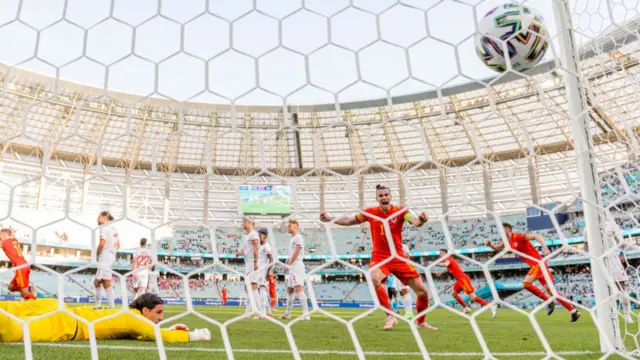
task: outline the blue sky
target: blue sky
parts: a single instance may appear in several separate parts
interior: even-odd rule
[[[336,99],[340,102],[384,97],[386,88],[394,95],[426,91],[488,77],[495,74],[480,62],[474,51],[473,36],[476,20],[502,1],[477,2],[472,0],[451,1],[417,0],[403,1],[378,17],[354,8],[326,19],[350,2],[335,0],[306,0],[306,6],[324,17],[305,10],[286,17],[300,7],[301,1],[279,0],[257,1],[255,10],[250,0],[210,0],[208,10],[204,0],[119,0],[115,1],[55,0],[8,0],[0,2],[0,61],[52,76],[58,71],[61,78],[97,87],[143,95],[165,96],[177,100],[223,103],[280,105],[284,101],[294,104],[333,103]],[[571,1],[576,27],[587,37],[595,36],[610,26],[611,15],[619,22],[637,15],[638,0],[619,0],[614,3],[592,0]],[[534,0],[525,3],[543,14],[551,35],[556,34],[550,0]],[[395,2],[383,0],[352,0],[354,4],[377,14]],[[329,32],[333,43],[355,51],[350,51],[327,43]],[[411,74],[422,81],[404,79]],[[378,41],[379,36],[397,46]],[[279,25],[282,29],[282,37],[277,36]],[[425,13],[409,6],[429,10]],[[369,85],[359,79],[373,83],[379,87]],[[429,38],[418,43],[428,32]],[[309,82],[325,89],[313,88]],[[456,48],[460,66],[456,64]]]

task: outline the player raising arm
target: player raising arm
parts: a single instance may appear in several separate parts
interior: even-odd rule
[[[550,279],[553,283],[553,277],[538,251],[534,247],[531,243],[531,240],[536,240],[541,246],[545,256],[551,253],[541,235],[533,234],[513,233],[511,224],[503,223],[502,225],[511,248],[519,253],[527,255],[527,257],[519,255],[522,260],[531,267],[523,282],[523,287],[544,301],[548,300],[551,291],[544,277],[544,270],[548,273]],[[557,301],[565,307],[571,314],[571,322],[577,321],[581,314],[569,303],[565,300],[558,298]],[[506,244],[502,243],[496,245],[492,244],[490,240],[486,240],[486,245],[498,252],[504,248]],[[551,302],[548,306],[546,314],[550,315],[554,312],[555,302]],[[533,284],[537,279],[543,287],[545,293]]]
[[[452,292],[452,296],[463,308],[465,313],[470,313],[471,310],[460,296],[459,294],[462,290],[470,297],[471,301],[478,302],[481,306],[485,306],[489,304],[484,299],[477,297],[469,276],[463,272],[456,259],[448,255],[447,249],[439,249],[439,256],[445,260],[435,265],[437,266],[446,268],[441,272],[436,272],[435,275],[439,277],[447,271],[455,278],[456,282],[453,287]],[[496,308],[492,306],[491,310],[494,318],[496,315]]]
[[[335,220],[336,225],[349,226],[369,222],[371,230],[373,247],[371,255],[370,268],[392,256],[383,222],[377,219],[387,219],[396,253],[401,257],[406,257],[402,248],[402,228],[404,223],[408,222],[417,227],[423,226],[428,220],[427,214],[423,212],[417,215],[413,212],[391,204],[392,196],[388,186],[376,185],[376,197],[379,205],[368,209],[355,215],[345,215]],[[392,314],[389,298],[386,290],[382,284],[383,280],[390,274],[394,274],[402,284],[410,286],[417,295],[416,308],[418,313],[427,309],[429,301],[427,288],[423,282],[420,273],[410,264],[395,258],[380,267],[370,270],[373,283],[379,302],[388,315],[385,321],[384,330],[390,330],[398,323],[396,319]],[[426,323],[424,315],[417,317],[418,328],[436,330],[436,328]],[[320,213],[320,220],[324,222],[330,222],[334,220],[328,213]]]
[[[133,339],[138,340],[155,340],[155,328],[146,319],[155,324],[163,320],[164,312],[162,299],[154,294],[147,293],[140,296],[130,304],[130,313],[124,313],[111,318],[94,323],[95,336],[97,340]],[[49,316],[33,321],[29,323],[30,337],[31,342],[52,342],[78,340],[82,341],[89,340],[89,326],[64,312],[58,312]],[[0,309],[22,320],[26,321],[45,314],[58,311],[58,299],[38,299],[30,302],[0,302]],[[166,343],[173,343],[211,340],[210,330],[206,328],[189,331],[188,326],[177,324],[167,329],[161,329],[162,340]],[[23,342],[23,335],[22,324],[9,316],[0,313],[0,342]],[[65,307],[66,311],[90,322],[119,313],[121,310],[88,306],[74,307]]]
[[[8,228],[0,230],[0,243],[3,250],[11,262],[13,267],[23,266],[16,270],[14,278],[10,282],[8,288],[9,292],[19,291],[22,297],[26,300],[32,300],[36,299],[35,294],[29,292],[30,272],[30,268],[21,251],[20,245],[14,236],[12,230]]]

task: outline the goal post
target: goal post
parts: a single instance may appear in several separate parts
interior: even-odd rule
[[[552,0],[559,42],[561,62],[565,75],[564,79],[571,122],[571,132],[573,136],[576,162],[579,175],[580,193],[583,201],[584,219],[586,224],[584,236],[591,262],[591,270],[595,299],[595,319],[599,328],[600,348],[603,353],[608,353],[620,349],[622,342],[618,321],[618,316],[615,301],[611,301],[616,292],[606,278],[608,262],[602,261],[607,249],[606,239],[603,235],[605,226],[598,207],[601,203],[598,185],[596,178],[597,171],[592,158],[592,141],[588,124],[589,118],[586,100],[584,96],[587,90],[579,74],[578,53],[574,35],[568,0]],[[600,269],[596,264],[602,265],[606,269]]]

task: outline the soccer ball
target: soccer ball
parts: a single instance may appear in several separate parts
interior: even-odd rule
[[[505,56],[507,52],[511,63],[511,68],[516,71],[522,72],[532,68],[544,57],[548,46],[548,32],[542,16],[533,8],[513,3],[507,3],[496,7],[489,11],[479,23],[478,32],[475,37],[476,52],[484,64],[499,72],[507,71],[507,60]]]

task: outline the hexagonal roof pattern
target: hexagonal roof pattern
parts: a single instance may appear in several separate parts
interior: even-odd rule
[[[52,36],[85,30],[86,37],[103,36],[93,42],[132,45],[121,52],[86,48],[77,56],[69,52],[57,59],[37,59],[57,68],[53,77],[21,69],[33,67],[24,62],[0,69],[5,84],[0,102],[6,121],[0,128],[2,151],[43,155],[94,165],[99,159],[103,165],[199,173],[209,169],[220,174],[251,174],[266,170],[281,174],[303,174],[313,169],[326,169],[348,174],[366,166],[379,171],[385,167],[403,170],[425,163],[459,167],[480,158],[497,161],[571,150],[571,136],[562,71],[554,71],[556,63],[548,60],[525,75],[516,74],[475,80],[459,70],[466,83],[456,85],[444,78],[428,91],[409,95],[397,95],[391,90],[378,99],[349,102],[341,101],[341,93],[350,88],[358,93],[361,84],[392,90],[408,76],[400,71],[385,73],[385,68],[403,68],[394,53],[422,46],[428,49],[462,46],[463,39],[444,39],[445,28],[433,28],[410,39],[389,31],[386,22],[421,14],[429,18],[444,10],[436,6],[426,9],[412,3],[389,6],[378,3],[347,8],[309,3],[305,8],[270,5],[260,1],[256,9],[218,4],[207,10],[193,5],[174,13],[169,1],[158,8],[145,14],[145,5],[120,5],[91,24],[86,24],[69,14],[58,19],[21,19],[7,24],[26,24],[42,35]],[[629,20],[623,29],[581,31],[583,37],[600,34],[593,42],[583,41],[580,55],[583,78],[589,88],[590,126],[597,144],[615,141],[630,142],[627,131],[636,131],[637,114],[628,110],[635,100],[633,77],[637,67],[637,20]],[[355,67],[359,78],[321,84],[335,68],[315,59],[317,67],[300,86],[290,81],[278,81],[282,71],[301,72],[314,63],[313,52],[332,58],[346,58],[335,66]],[[202,29],[224,33],[230,29],[244,34],[254,33],[262,47],[246,44],[235,37],[201,46],[184,38],[174,50],[157,42],[174,43],[172,36]],[[65,69],[78,57],[88,65],[108,66],[100,87],[62,80]],[[339,35],[344,20],[365,24],[379,12],[380,20],[372,37]],[[297,103],[294,93],[303,88],[334,93],[327,104]],[[261,91],[268,96],[280,97],[281,105],[241,105],[240,97]],[[314,28],[331,29],[330,38],[287,39],[287,32],[316,33]],[[136,86],[136,94],[109,90],[131,82],[131,78],[150,86],[142,92]],[[217,86],[231,92],[230,102],[220,97],[204,98],[195,96],[204,89],[214,94]],[[227,71],[229,64],[246,64],[248,72]],[[418,66],[410,72],[419,81],[423,66]],[[382,52],[390,56],[382,61],[371,61]],[[275,43],[269,41],[271,28],[275,26]],[[160,36],[152,29],[162,29]]]

